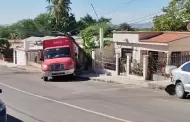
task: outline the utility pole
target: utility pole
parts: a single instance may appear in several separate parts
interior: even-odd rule
[[[100,28],[99,33],[100,48],[100,49],[102,53],[102,49],[104,48],[104,42],[103,37],[104,39],[103,34],[103,28]]]

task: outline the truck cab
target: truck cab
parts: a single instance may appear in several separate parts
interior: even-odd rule
[[[43,43],[43,49],[41,57],[42,62],[41,66],[43,75],[43,79],[44,81],[48,81],[48,78],[51,77],[63,76],[66,75],[73,76],[74,73],[76,68],[76,55],[73,43],[71,39],[66,37],[64,38],[59,38],[48,40],[44,40]]]

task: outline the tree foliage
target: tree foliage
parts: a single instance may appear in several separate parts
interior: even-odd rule
[[[89,54],[91,50],[91,49],[96,48],[98,45],[99,47],[99,40],[98,42],[99,38],[99,29],[102,28],[103,28],[104,32],[105,35],[105,33],[109,27],[109,25],[107,23],[103,22],[104,23],[95,24],[97,25],[92,25],[81,31],[81,33],[80,33],[84,42],[83,43],[84,48]],[[105,44],[109,44],[109,43],[108,39],[106,42],[105,40]]]
[[[9,39],[1,38],[0,39],[0,53],[4,55],[7,49],[8,51],[11,45],[8,40]]]
[[[121,23],[116,29],[116,30],[123,31],[134,31],[134,30],[129,24],[125,23]]]
[[[172,0],[167,7],[163,8],[163,12],[165,13],[159,16],[155,16],[153,20],[154,24],[154,30],[157,31],[187,31],[186,27],[188,22],[189,22],[190,18],[190,0]]]
[[[71,1],[69,0],[47,0],[47,1],[49,4],[49,6],[47,7],[52,17],[56,19],[56,23],[58,24],[62,22],[63,24],[64,20],[66,22],[68,20],[70,13],[71,8],[70,7]]]

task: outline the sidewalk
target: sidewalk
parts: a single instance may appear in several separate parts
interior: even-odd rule
[[[163,90],[164,89],[169,85],[171,84],[170,80],[156,81],[141,81],[129,79],[128,77],[120,76],[110,76],[100,75],[93,73],[90,73],[86,74],[80,75],[80,77],[88,78],[92,80],[98,81],[111,83],[122,84],[129,85],[135,87],[140,87],[154,89],[159,89]]]
[[[25,66],[17,65],[12,63],[6,62],[2,60],[0,60],[0,66],[4,66],[15,69],[23,70],[29,72],[41,72],[41,69],[30,66]]]
[[[159,89],[163,90],[164,89],[171,84],[170,80],[156,81],[141,81],[129,79],[129,78],[125,76],[107,76],[98,74],[91,72],[80,72],[77,76],[90,79],[96,81],[111,83],[119,84],[123,84],[128,85],[132,87],[140,87],[154,89]],[[40,70],[39,65],[33,64],[30,63],[31,66],[19,66],[12,63],[5,62],[1,60],[0,61],[0,65],[2,66],[6,66],[12,68],[23,70],[29,72],[41,72],[41,68]]]

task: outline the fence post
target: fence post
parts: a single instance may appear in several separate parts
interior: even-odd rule
[[[15,56],[16,51],[15,48],[13,48],[13,63],[16,64],[16,59],[15,61],[16,55]]]
[[[119,73],[119,53],[116,53],[116,74],[118,77]]]
[[[170,64],[171,52],[168,52],[167,55],[167,60],[166,65],[169,65]]]
[[[130,73],[130,63],[131,55],[129,54],[127,54],[127,65],[126,63],[127,67],[127,71],[126,72],[128,77]]]
[[[147,80],[148,70],[148,55],[144,55],[143,58],[143,79],[146,80]]]
[[[95,56],[95,50],[93,48],[92,53],[92,70],[96,69],[95,68],[95,59],[96,61]]]

